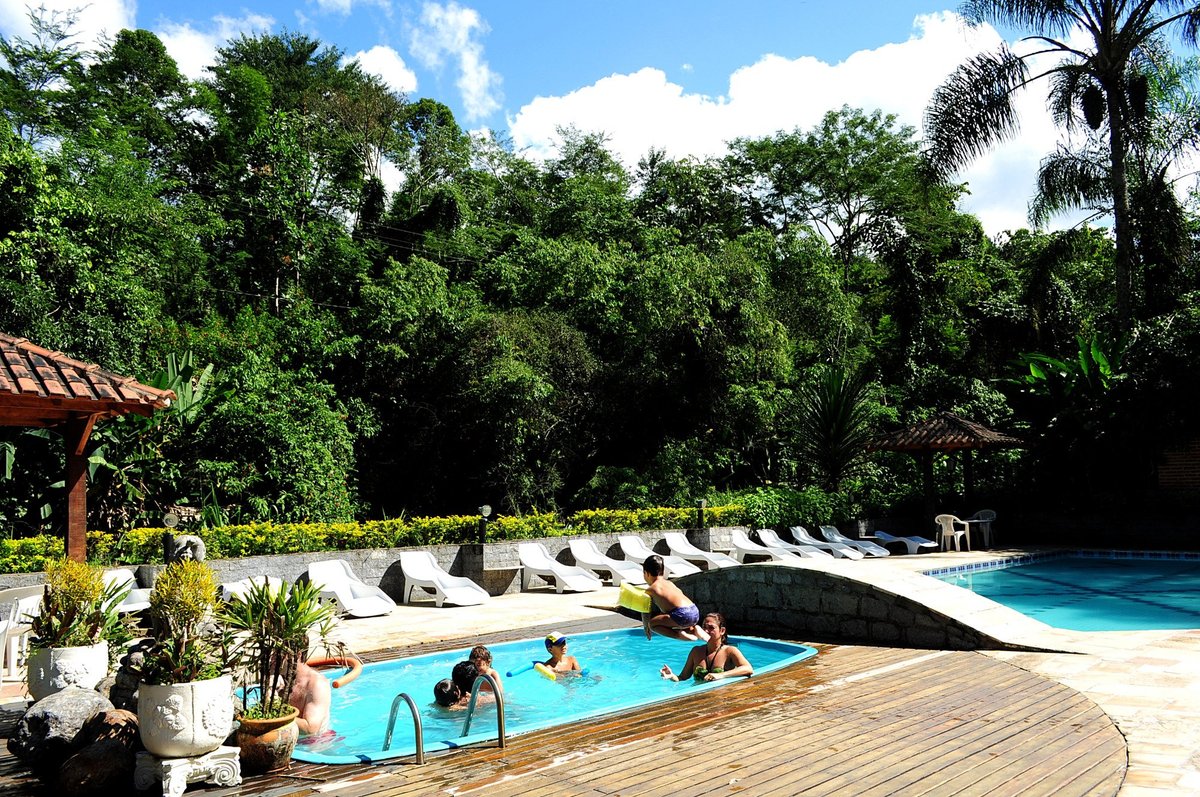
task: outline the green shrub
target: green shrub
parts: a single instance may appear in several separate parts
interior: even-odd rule
[[[718,495],[715,499],[743,506],[742,524],[754,527],[779,527],[799,524],[808,525],[832,524],[849,519],[852,514],[850,502],[844,494],[827,492],[815,487],[800,490],[784,487],[764,487]]]

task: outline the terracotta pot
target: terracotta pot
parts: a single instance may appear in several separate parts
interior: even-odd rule
[[[290,767],[290,760],[299,737],[299,730],[295,721],[298,715],[298,710],[290,706],[290,712],[286,717],[270,719],[250,719],[239,717],[240,725],[235,736],[240,751],[240,760],[243,773],[256,774],[285,770]]]
[[[232,677],[226,674],[214,679],[169,685],[151,685],[143,683],[139,685],[138,710],[139,731],[144,745],[149,752],[164,758],[194,757],[210,752],[220,746],[228,736],[233,725]]]
[[[74,647],[58,647],[31,649],[27,661],[27,680],[29,692],[35,701],[56,693],[70,686],[77,686],[91,690],[108,675],[108,641],[103,641],[95,645]]]

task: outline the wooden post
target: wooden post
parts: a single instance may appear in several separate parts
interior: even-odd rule
[[[86,477],[87,469],[86,444],[95,421],[94,415],[72,417],[62,428],[66,458],[67,523],[66,544],[67,558],[80,562],[86,561],[87,504],[86,497],[87,482]]]
[[[931,449],[919,453],[919,459],[923,476],[923,481],[926,516],[924,522],[933,523],[933,519],[937,513],[935,506],[935,494],[933,460],[934,453]]]

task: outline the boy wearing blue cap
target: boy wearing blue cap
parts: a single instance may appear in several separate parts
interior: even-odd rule
[[[545,639],[545,646],[550,658],[543,664],[556,673],[568,673],[581,671],[581,667],[576,657],[566,654],[568,638],[556,632],[551,632]]]

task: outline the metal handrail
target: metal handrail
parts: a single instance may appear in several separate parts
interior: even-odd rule
[[[407,693],[401,692],[393,700],[382,750],[387,752],[390,748],[395,724],[401,699],[406,701],[413,716],[415,736],[415,763],[419,765],[424,764],[423,736],[423,729],[420,714],[414,701]]]
[[[499,744],[501,748],[506,748],[504,699],[496,681],[493,677],[487,674],[479,674],[472,685],[471,699],[468,705],[464,722],[463,730],[459,737],[464,737],[468,735],[477,699],[480,693],[479,686],[481,682],[486,682],[491,686],[495,699],[497,709]]]

